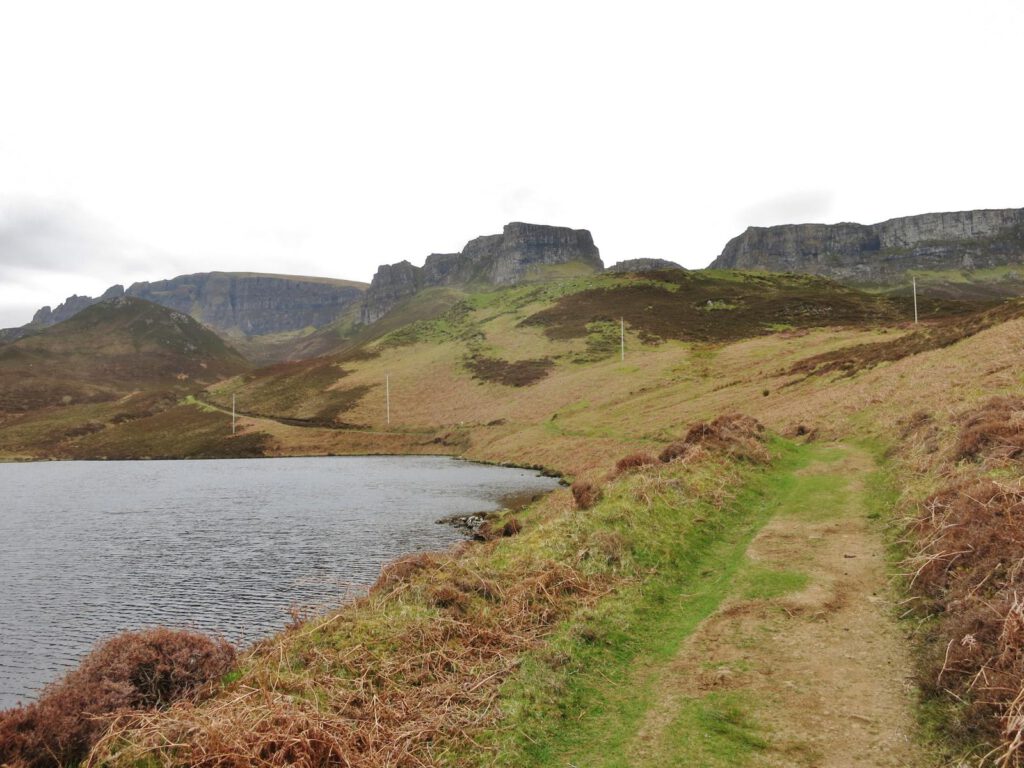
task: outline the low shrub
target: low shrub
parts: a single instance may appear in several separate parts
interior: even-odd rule
[[[61,680],[45,689],[37,702],[0,712],[0,764],[38,768],[80,763],[103,734],[118,713],[133,710],[161,709],[180,699],[200,696],[206,692],[230,670],[235,660],[235,651],[229,643],[193,632],[159,628],[142,631],[122,633],[101,644]]]

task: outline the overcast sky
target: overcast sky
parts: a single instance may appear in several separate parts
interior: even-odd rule
[[[458,250],[473,236],[498,232],[511,219],[591,229],[606,264],[634,257],[666,257],[690,267],[703,267],[745,226],[810,221],[874,221],[928,211],[1024,206],[1024,153],[1021,141],[1024,10],[1018,0],[843,2],[503,2],[142,2],[30,2],[0,4],[0,326],[22,324],[40,304],[56,304],[72,293],[96,295],[110,285],[217,269],[324,275],[369,281],[378,264]]]

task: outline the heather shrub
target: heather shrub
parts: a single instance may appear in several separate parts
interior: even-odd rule
[[[41,768],[78,763],[83,760],[117,713],[132,710],[164,708],[176,700],[200,696],[232,668],[236,653],[229,643],[193,632],[158,628],[136,632],[125,632],[106,641],[86,656],[78,667],[44,690],[38,701],[0,713],[0,764]]]

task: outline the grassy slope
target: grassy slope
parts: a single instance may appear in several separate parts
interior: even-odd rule
[[[62,323],[0,348],[0,458],[26,457],[231,455],[252,453],[254,440],[221,450],[214,446],[217,432],[224,433],[222,422],[191,408],[152,420],[174,406],[178,399],[224,377],[249,369],[249,363],[215,334],[187,316],[139,299],[122,299],[114,303],[97,304]],[[110,450],[89,451],[87,445],[108,443]]]

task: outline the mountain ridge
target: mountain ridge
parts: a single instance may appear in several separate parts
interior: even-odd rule
[[[979,209],[967,211],[930,213],[895,218],[869,225],[850,222],[831,224],[814,223],[751,227],[729,241],[709,268],[746,269],[817,274],[848,282],[870,284],[893,282],[910,270],[968,270],[1024,264],[1024,208],[1016,209]]]

